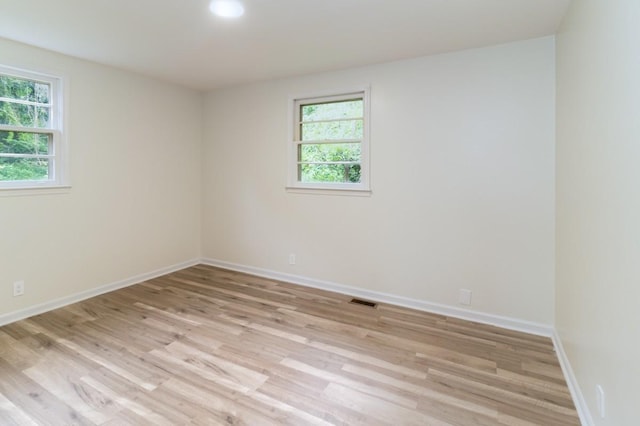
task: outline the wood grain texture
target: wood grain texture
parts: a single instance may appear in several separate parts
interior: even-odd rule
[[[373,308],[350,303],[350,297],[201,265],[20,321],[0,328],[0,424],[5,425],[499,425],[579,425],[579,420],[550,339],[385,304]]]

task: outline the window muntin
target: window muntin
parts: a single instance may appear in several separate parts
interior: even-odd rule
[[[62,132],[60,79],[30,72],[0,66],[0,189],[57,186],[62,185],[63,174],[61,160],[61,142]]]
[[[294,132],[291,179],[290,186],[296,188],[342,189],[368,190],[368,136],[367,132],[368,112],[367,90],[337,95],[298,99],[294,100]]]

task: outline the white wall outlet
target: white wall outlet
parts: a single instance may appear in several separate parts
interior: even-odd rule
[[[15,297],[23,295],[25,290],[25,286],[24,281],[17,281],[13,283],[13,296]]]
[[[459,292],[459,303],[463,305],[471,305],[472,291],[467,289],[460,289]]]
[[[601,418],[605,418],[605,394],[603,389],[600,385],[596,385],[596,394],[597,408],[599,415]]]
[[[295,265],[296,263],[296,255],[292,253],[293,254],[289,254],[289,264],[291,265]]]

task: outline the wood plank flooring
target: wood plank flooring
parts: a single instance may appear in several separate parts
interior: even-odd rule
[[[550,339],[384,304],[373,308],[350,303],[350,297],[200,265],[8,325],[0,328],[0,425],[9,425],[417,425],[578,425],[579,421]]]

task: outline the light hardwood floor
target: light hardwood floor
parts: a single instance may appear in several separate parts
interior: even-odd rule
[[[350,297],[205,266],[196,266],[0,328],[0,424],[202,425],[336,424],[387,425],[577,425],[579,421],[550,339],[384,304],[374,308],[349,303]]]

